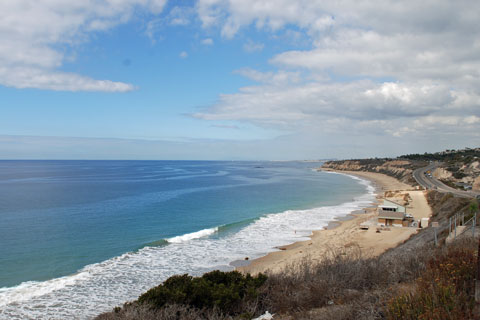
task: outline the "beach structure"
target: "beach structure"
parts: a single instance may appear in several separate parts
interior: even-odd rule
[[[406,207],[392,201],[384,199],[384,203],[378,207],[378,224],[386,226],[396,226],[400,227],[405,226],[409,226],[413,220],[411,216],[406,214]]]
[[[425,228],[429,226],[429,218],[421,218],[420,226],[421,228]]]

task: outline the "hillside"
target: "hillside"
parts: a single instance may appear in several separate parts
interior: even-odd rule
[[[459,150],[446,150],[441,152],[431,153],[402,155],[396,158],[382,158],[341,160],[333,161],[326,161],[321,167],[325,169],[339,170],[376,172],[385,174],[394,177],[403,182],[412,185],[417,185],[412,175],[413,170],[426,166],[429,162],[434,162],[438,163],[438,168],[432,173],[435,178],[452,187],[459,189],[472,189],[476,191],[480,191],[480,148],[468,148]]]
[[[425,166],[428,162],[422,161],[417,161],[402,159],[376,159],[339,160],[337,161],[327,161],[322,166],[323,169],[329,169],[345,171],[361,171],[382,173],[395,178],[404,183],[411,185],[416,185],[416,181],[414,179],[412,174],[415,169]]]
[[[472,189],[480,192],[480,148],[465,148],[467,149],[455,150],[447,150],[435,153],[415,154],[401,156],[402,159],[406,159],[412,161],[437,161],[441,163],[440,168],[438,168],[433,172],[433,176],[452,187],[460,189]]]

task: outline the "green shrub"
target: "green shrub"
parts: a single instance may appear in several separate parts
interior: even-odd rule
[[[458,172],[453,173],[453,176],[457,179],[461,179],[467,176],[464,172],[460,171],[456,171]]]
[[[161,308],[167,304],[176,304],[192,306],[199,309],[207,308],[212,309],[216,308],[228,314],[233,314],[237,312],[242,302],[252,300],[257,298],[257,289],[264,284],[267,278],[264,274],[260,274],[254,277],[248,275],[244,276],[239,271],[223,272],[217,270],[205,274],[201,277],[193,277],[186,274],[173,276],[168,279],[162,284],[151,289],[139,297],[138,302],[141,304],[147,304],[154,308]]]

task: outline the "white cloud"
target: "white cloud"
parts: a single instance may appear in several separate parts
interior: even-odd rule
[[[214,43],[213,39],[209,38],[205,38],[207,39],[204,39],[200,42],[204,45],[213,45]]]
[[[199,0],[197,4],[197,10],[204,27],[209,27],[217,25],[221,25],[221,32],[224,37],[231,38],[243,27],[247,25],[254,24],[258,29],[267,28],[274,31],[278,30],[289,24],[294,24],[302,27],[311,26],[312,31],[322,31],[329,27],[334,23],[334,19],[330,14],[326,14],[322,9],[319,1],[299,0],[301,1],[277,0],[266,0],[262,1],[248,0],[241,1],[229,0]]]
[[[170,11],[167,17],[168,22],[170,25],[177,26],[185,26],[191,23],[191,21],[193,18],[194,13],[195,13],[193,8],[189,7],[181,7],[177,6],[170,10]]]
[[[480,123],[480,117],[472,115],[473,116],[469,116],[464,118],[464,122],[469,125]]]
[[[402,127],[391,129],[386,129],[386,133],[387,132],[393,136],[398,138],[403,136],[409,133],[415,133],[416,131],[416,130],[405,126],[403,127]]]
[[[384,0],[361,2],[354,0],[341,1],[307,0],[266,0],[261,2],[253,0],[199,0],[196,8],[205,28],[218,28],[224,37],[233,38],[243,28],[254,26],[261,31],[270,32],[277,38],[294,33],[297,40],[305,36],[310,39],[310,48],[282,52],[271,58],[270,62],[278,70],[265,73],[250,69],[243,69],[237,72],[260,83],[255,86],[241,88],[237,93],[221,95],[215,105],[195,114],[199,118],[211,120],[234,120],[249,121],[258,125],[318,134],[319,139],[331,139],[346,131],[362,136],[368,134],[401,138],[407,141],[406,137],[422,136],[431,143],[442,136],[447,141],[463,141],[465,136],[471,136],[480,129],[480,40],[480,7],[473,2],[448,0],[406,1]]]
[[[107,80],[98,80],[75,74],[63,72],[58,70],[65,60],[69,58],[61,48],[63,46],[75,47],[88,39],[90,33],[105,31],[130,20],[137,8],[142,8],[156,14],[163,10],[166,0],[112,0],[96,1],[92,0],[78,1],[45,0],[0,1],[0,84],[18,88],[32,88],[75,91],[103,91],[120,92],[132,90],[133,86],[129,84]]]
[[[256,43],[250,40],[248,40],[243,46],[243,50],[249,53],[258,52],[262,51],[264,47],[264,44],[260,43]]]
[[[157,35],[163,24],[163,21],[160,19],[153,19],[148,22],[146,26],[145,31],[146,36],[150,39],[151,43],[154,44],[160,39],[163,37]]]
[[[221,95],[219,101],[216,105],[205,112],[195,114],[200,118],[214,120],[248,120],[260,123],[275,123],[279,125],[303,127],[307,123],[321,122],[328,118],[367,119],[383,119],[410,118],[429,114],[442,109],[448,107],[452,100],[448,90],[442,87],[429,86],[421,83],[413,83],[409,86],[392,83],[378,84],[367,80],[348,83],[317,82],[313,81],[307,83],[299,81],[299,74],[282,72],[277,74],[269,73],[264,74],[254,70],[246,69],[238,72],[260,82],[265,82],[261,85],[242,88],[239,93]],[[289,120],[303,120],[295,124]]]
[[[180,58],[184,59],[188,57],[188,53],[186,51],[182,51],[179,55]]]
[[[44,89],[58,91],[92,91],[115,92],[123,92],[130,91],[134,89],[133,85],[120,82],[115,82],[108,80],[97,80],[71,73],[58,72],[52,71],[47,72],[43,69],[29,67],[25,68],[20,67],[8,68],[0,68],[0,78],[5,86],[19,88],[29,88]]]
[[[261,72],[254,69],[248,68],[244,68],[234,71],[234,72],[257,82],[270,85],[277,86],[293,84],[300,83],[301,81],[301,76],[299,72],[280,71],[278,72]]]

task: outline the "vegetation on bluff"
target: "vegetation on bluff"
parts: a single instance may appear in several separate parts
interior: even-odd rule
[[[462,163],[466,165],[472,162],[476,158],[480,158],[480,148],[465,148],[467,149],[455,150],[447,150],[440,152],[432,153],[414,154],[402,155],[397,158],[405,159],[421,161],[438,161],[450,163]]]
[[[474,246],[469,246],[463,247],[458,245],[450,247],[440,254],[431,258],[428,263],[426,269],[416,281],[414,287],[407,293],[400,294],[394,297],[388,304],[388,315],[390,319],[400,320],[409,319],[413,320],[418,319],[474,319],[474,315],[473,310],[475,306],[474,293],[475,293],[474,278],[476,269],[477,259]]]
[[[166,280],[163,284],[151,289],[139,297],[138,302],[141,304],[147,304],[153,308],[161,308],[168,304],[179,304],[191,306],[198,309],[216,309],[225,314],[230,314],[234,315],[242,312],[242,302],[254,300],[258,297],[257,289],[265,283],[267,277],[262,274],[253,277],[250,275],[243,276],[239,271],[223,272],[217,270],[205,274],[201,277],[193,277],[186,274],[173,276]]]

